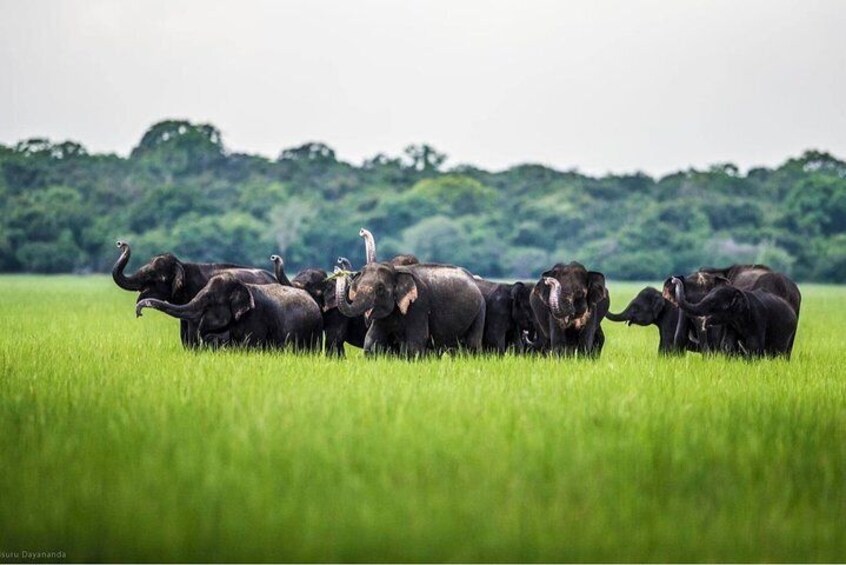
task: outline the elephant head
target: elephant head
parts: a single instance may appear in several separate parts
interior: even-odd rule
[[[396,308],[403,316],[418,297],[418,285],[412,271],[407,267],[396,267],[388,263],[368,263],[353,280],[347,292],[347,277],[338,276],[335,292],[337,305],[342,314],[348,317],[356,317],[364,314],[366,319],[377,320],[389,316]]]
[[[335,295],[336,280],[328,278],[325,270],[313,268],[308,268],[298,273],[292,282],[292,286],[303,289],[310,294],[320,307],[322,311],[327,311],[337,306]]]
[[[720,273],[721,272],[705,271],[698,271],[687,276],[679,275],[669,278],[665,282],[663,288],[663,296],[674,306],[679,306],[677,295],[678,287],[673,281],[678,281],[689,302],[698,302],[714,289],[722,286],[729,285],[730,281]],[[721,339],[719,328],[713,328],[710,332],[706,327],[706,320],[704,316],[698,316],[686,311],[685,313],[692,321],[701,351],[708,352],[716,348]],[[677,325],[676,340],[681,339],[683,320],[680,315]]]
[[[744,315],[749,310],[749,301],[743,291],[731,285],[721,285],[713,289],[700,300],[694,303],[688,300],[682,279],[673,276],[671,283],[675,290],[675,298],[681,309],[689,315],[704,319],[705,326],[726,324]]]
[[[177,305],[154,298],[146,298],[138,301],[136,305],[136,315],[140,317],[143,308],[153,308],[178,319],[198,323],[200,335],[223,332],[229,325],[240,320],[255,307],[255,302],[248,286],[229,273],[223,273],[212,277],[204,288],[187,304]]]
[[[629,325],[648,326],[656,323],[661,313],[668,304],[661,292],[656,289],[651,287],[647,287],[640,291],[638,294],[623,311],[617,314],[610,312],[606,313],[606,318],[614,322],[625,322]]]
[[[181,261],[171,254],[164,254],[153,257],[149,262],[138,269],[134,274],[126,275],[124,271],[131,255],[131,250],[129,244],[119,240],[116,244],[121,253],[112,270],[113,281],[122,289],[140,292],[138,299],[155,298],[161,300],[172,300],[180,294],[185,284],[185,270]]]
[[[580,263],[572,262],[566,265],[560,263],[542,274],[540,283],[535,286],[535,290],[549,309],[552,315],[561,327],[573,327],[578,329],[584,326],[593,315],[604,316],[607,310],[609,300],[604,275],[598,272],[588,271]]]

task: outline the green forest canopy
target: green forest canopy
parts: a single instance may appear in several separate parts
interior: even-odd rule
[[[742,174],[733,164],[719,164],[703,170],[680,171],[657,179],[641,173],[597,177],[526,163],[496,173],[465,165],[446,168],[446,156],[427,145],[409,146],[402,156],[377,155],[358,166],[338,160],[333,150],[320,142],[283,150],[277,159],[227,151],[215,126],[170,120],[152,125],[127,159],[111,154],[90,154],[79,143],[29,139],[10,147],[0,145],[0,272],[107,272],[117,255],[115,239],[129,240],[138,259],[168,250],[189,261],[228,261],[267,267],[269,254],[281,253],[294,270],[306,266],[331,267],[339,254],[350,257],[355,265],[363,262],[363,246],[357,231],[364,225],[376,234],[380,257],[411,251],[424,260],[453,263],[490,277],[531,279],[557,261],[577,260],[616,279],[662,279],[669,274],[688,272],[702,266],[761,261],[803,280],[846,282],[846,163],[825,152],[810,150],[774,169],[759,167]]]

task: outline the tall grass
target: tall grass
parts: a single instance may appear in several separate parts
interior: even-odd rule
[[[183,351],[176,322],[156,312],[134,319],[133,297],[102,277],[4,277],[0,285],[0,551],[64,551],[70,561],[842,561],[846,553],[846,379],[843,368],[846,288],[807,286],[794,360],[749,362],[691,355],[678,359],[657,358],[657,330],[606,323],[607,345],[599,361],[520,358],[447,358],[413,362],[363,359],[356,351],[346,361],[280,353]],[[641,286],[617,284],[611,288],[614,310],[619,310]]]

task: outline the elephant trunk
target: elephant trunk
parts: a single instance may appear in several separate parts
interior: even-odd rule
[[[686,299],[682,281],[675,276],[672,280],[674,288],[674,296],[675,302],[680,309],[674,334],[673,343],[676,344],[684,343],[687,337],[682,335],[686,332],[685,325],[685,317],[682,303],[689,304]]]
[[[375,239],[371,232],[365,228],[361,228],[359,233],[360,237],[364,238],[365,242],[366,258],[366,263],[373,263],[377,261],[376,254],[376,248]]]
[[[673,283],[675,287],[675,298],[678,305],[684,312],[690,315],[700,317],[709,315],[708,309],[704,303],[703,305],[704,300],[697,303],[688,302],[686,298],[683,284],[681,280],[677,278],[673,278]]]
[[[606,313],[605,317],[611,321],[616,322],[622,322],[629,321],[630,317],[631,305],[630,303],[622,312],[616,314],[610,311]]]
[[[177,305],[157,299],[143,299],[136,304],[136,316],[141,317],[141,311],[145,308],[153,308],[178,319],[188,321],[197,321],[202,317],[203,309],[201,304],[200,295],[188,303],[183,305]]]
[[[561,298],[562,291],[560,283],[557,279],[550,277],[544,277],[544,283],[550,287],[549,294],[549,306],[553,315],[556,319],[563,320],[565,324],[567,323],[574,313],[574,309],[571,301],[563,301]],[[566,303],[563,306],[562,302]]]
[[[338,257],[337,264],[340,268],[342,270],[350,272],[353,270],[350,260],[345,257]]]
[[[357,317],[372,309],[375,299],[371,294],[366,297],[360,295],[352,301],[348,301],[346,289],[347,285],[347,280],[345,276],[338,276],[335,291],[337,306],[340,311],[344,316],[352,318]],[[338,273],[340,269],[336,268],[334,272]]]
[[[116,246],[121,249],[121,253],[112,270],[112,276],[115,283],[121,288],[130,291],[139,291],[143,289],[143,284],[138,273],[128,276],[124,275],[124,270],[129,261],[131,254],[131,250],[129,244],[123,241],[117,241]]]
[[[284,260],[278,255],[270,255],[270,259],[274,264],[274,272],[277,280],[281,285],[286,286],[292,286],[291,282],[288,278],[285,272]]]

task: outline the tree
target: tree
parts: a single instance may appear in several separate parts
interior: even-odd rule
[[[439,152],[429,145],[425,144],[419,145],[410,145],[405,148],[404,153],[409,163],[410,168],[423,173],[436,173],[447,159],[446,155]]]

